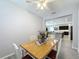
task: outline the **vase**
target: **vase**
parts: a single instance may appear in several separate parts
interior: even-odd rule
[[[38,39],[36,42],[37,45],[41,45],[45,43],[47,40],[48,39]]]

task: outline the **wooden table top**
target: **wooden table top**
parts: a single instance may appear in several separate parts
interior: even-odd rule
[[[39,46],[40,45],[37,45],[35,41],[29,42],[30,43],[25,43],[21,44],[22,49],[23,48],[36,58],[39,59],[43,59],[51,50],[56,44],[51,40],[47,40],[49,41],[45,41],[47,42],[43,44]]]

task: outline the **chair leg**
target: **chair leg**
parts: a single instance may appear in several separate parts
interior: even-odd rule
[[[47,57],[43,59],[50,59],[52,58],[45,56]]]

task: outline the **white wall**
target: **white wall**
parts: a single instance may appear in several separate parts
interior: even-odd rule
[[[30,36],[34,34],[37,34],[39,30],[42,30],[42,19],[36,16],[35,16],[32,14],[23,9],[22,9],[17,6],[13,4],[12,4],[6,0],[0,0],[0,57],[2,57],[13,52],[12,43],[14,42],[18,44],[22,44],[20,43],[27,41]]]

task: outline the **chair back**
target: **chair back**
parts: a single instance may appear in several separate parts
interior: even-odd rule
[[[61,37],[62,39],[62,34],[60,33],[55,33],[55,39],[60,40]]]
[[[53,34],[49,34],[48,37],[52,39],[55,39],[55,35]]]
[[[22,52],[20,48],[21,47],[18,47],[15,43],[11,44],[13,45],[15,52],[16,59],[22,59]]]
[[[60,51],[61,46],[62,38],[61,38],[58,43],[57,46],[57,50],[56,59],[58,59],[58,58]]]

